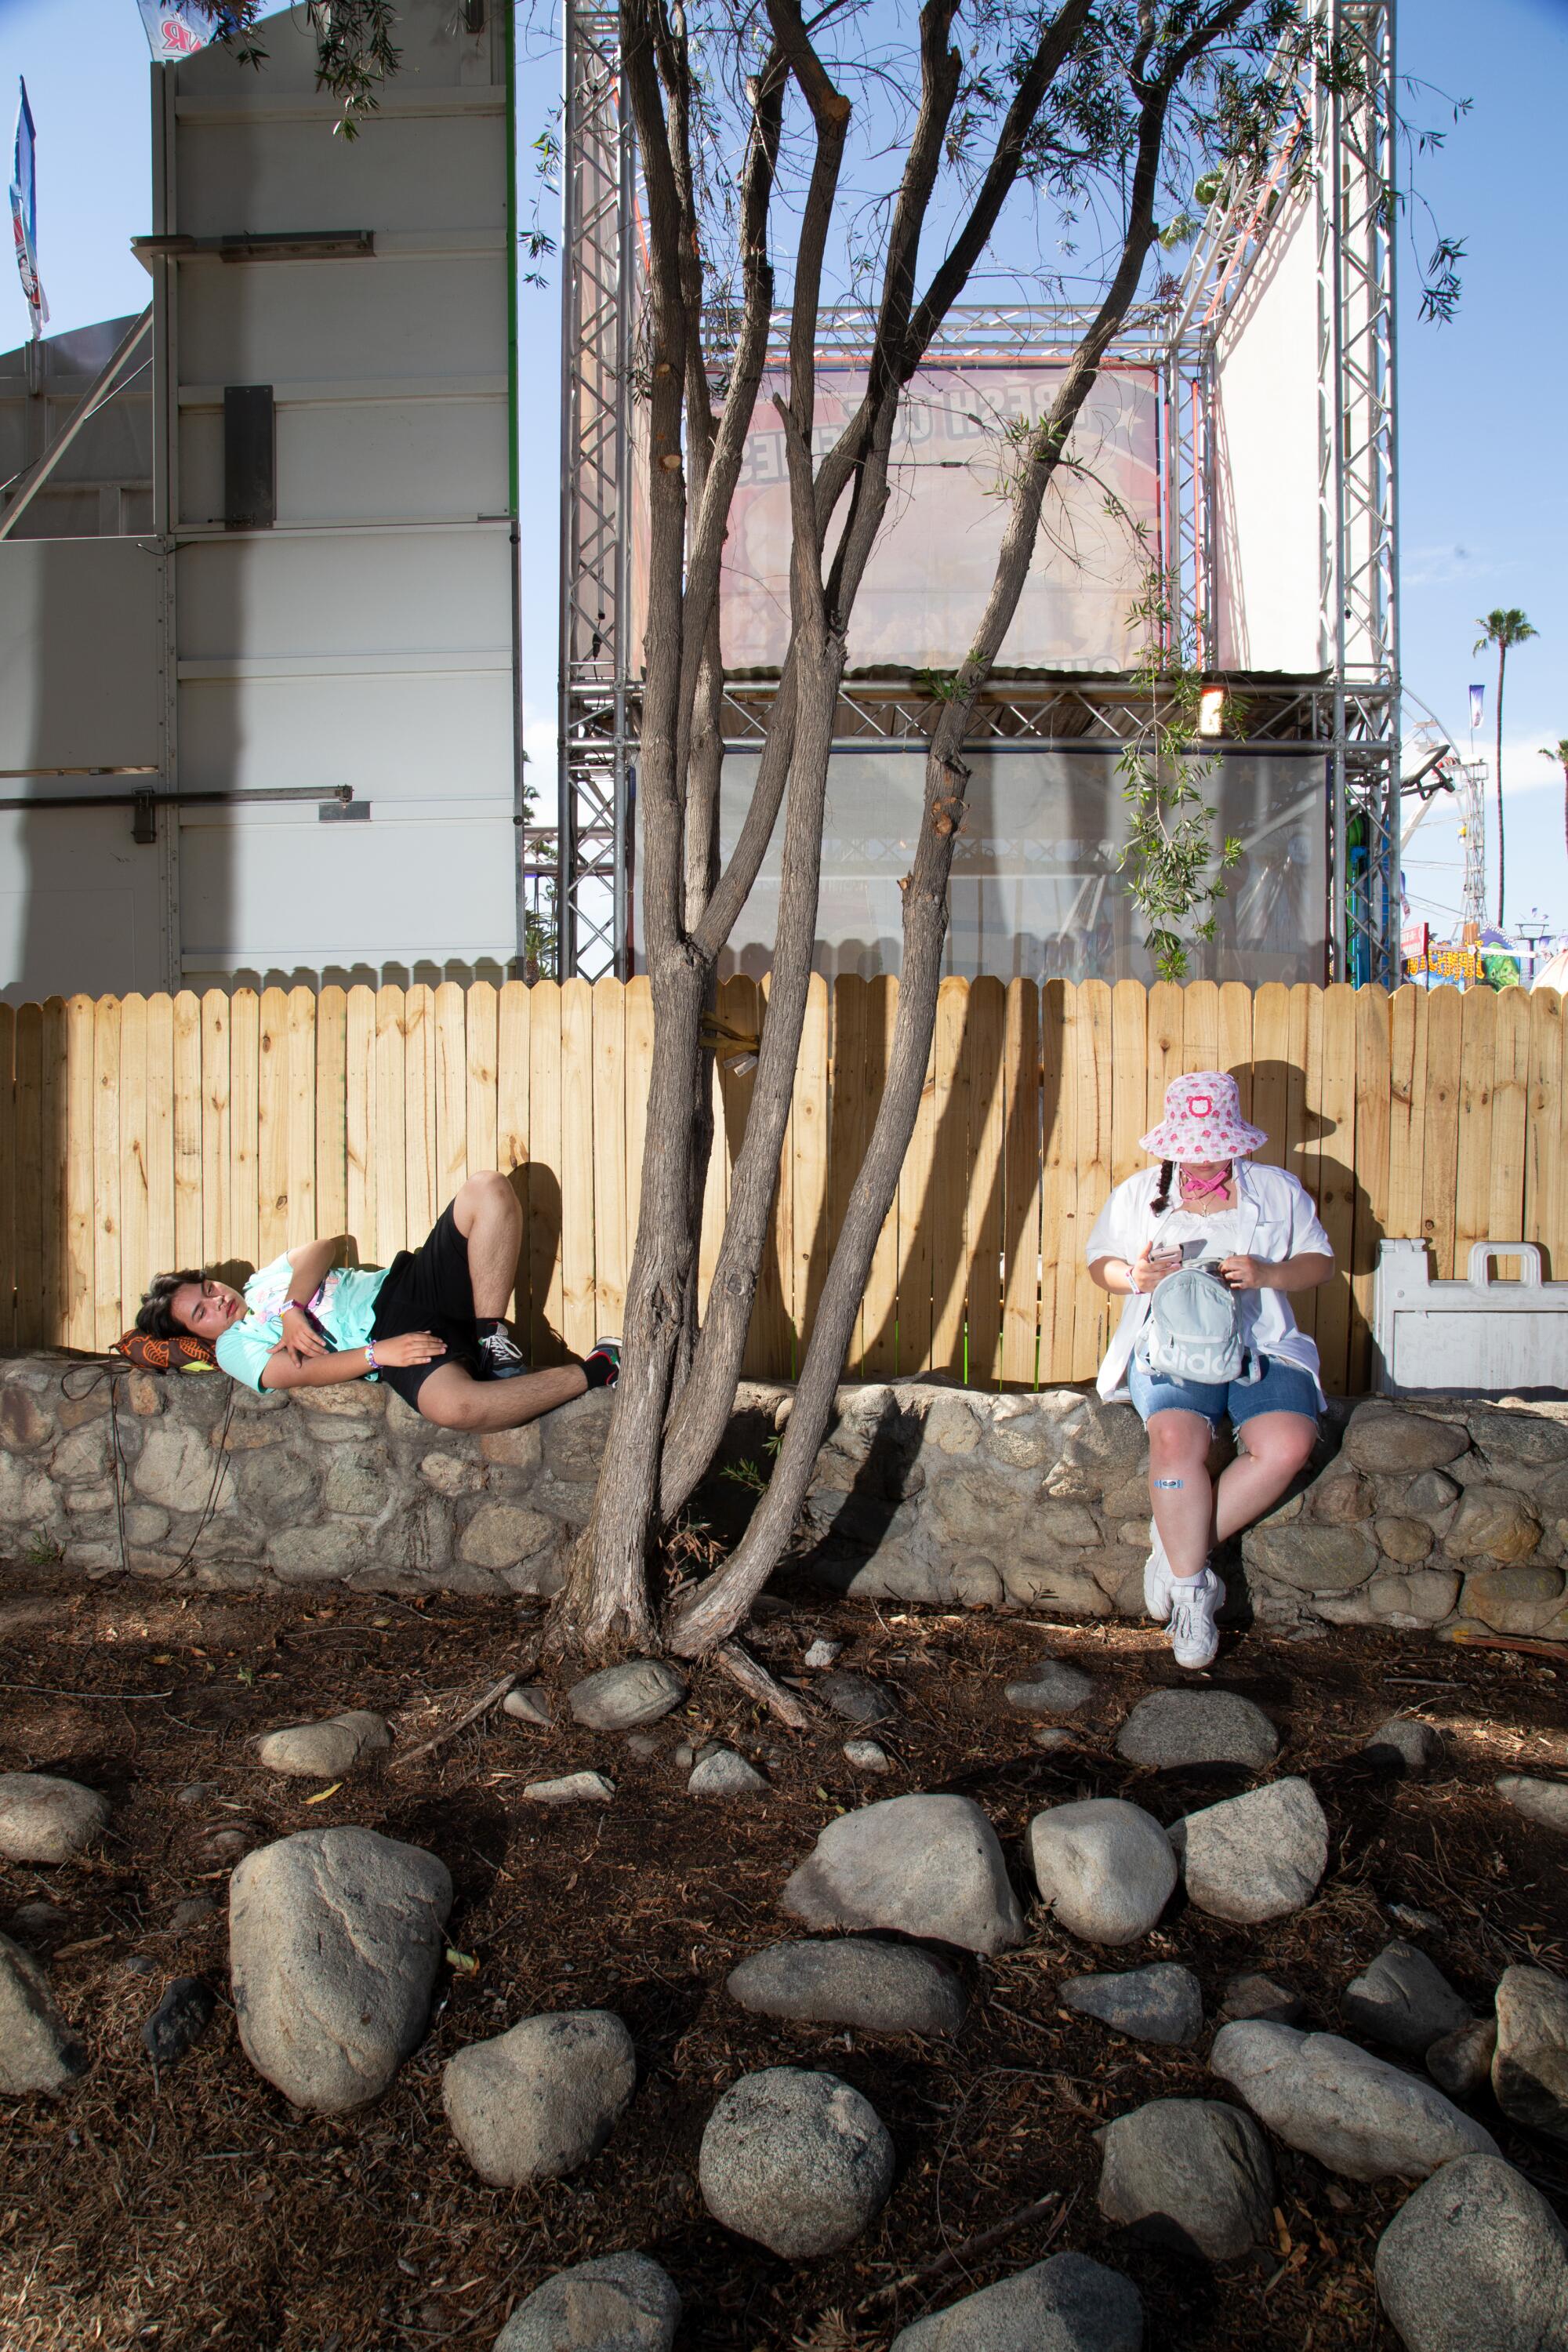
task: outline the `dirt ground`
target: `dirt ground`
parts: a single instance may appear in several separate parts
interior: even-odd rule
[[[1153,1629],[890,1612],[802,1594],[754,1629],[757,1654],[787,1677],[820,1633],[898,1696],[890,1775],[868,1783],[843,1758],[844,1725],[794,1737],[709,1668],[647,1757],[569,1722],[542,1734],[493,1712],[405,1770],[380,1764],[328,1793],[263,1772],[251,1746],[260,1730],[354,1705],[385,1713],[403,1749],[431,1735],[531,1650],[541,1622],[531,1604],[310,1594],[217,1595],[0,1570],[0,1768],[61,1770],[112,1795],[113,1832],[103,1854],[57,1869],[0,1869],[0,1920],[42,1898],[65,1916],[33,1941],[95,2063],[67,2099],[0,2103],[0,2340],[9,2352],[147,2343],[167,2352],[232,2344],[269,2352],[488,2347],[514,2303],[552,2271],[596,2252],[641,2248],[666,2264],[685,2296],[684,2352],[782,2347],[877,2352],[920,2314],[1064,2247],[1126,2269],[1144,2294],[1151,2352],[1394,2347],[1372,2288],[1375,2239],[1404,2192],[1344,2183],[1281,2148],[1276,2245],[1221,2269],[1132,2243],[1095,2210],[1096,2125],[1153,2096],[1221,2092],[1194,2053],[1142,2047],[1058,2009],[1053,1990],[1065,1974],[1178,1957],[1199,1975],[1211,2024],[1234,1971],[1267,1968],[1308,1996],[1312,2022],[1337,2025],[1339,1991],[1394,1933],[1413,1936],[1479,2005],[1510,1959],[1568,1968],[1568,1844],[1513,1816],[1489,1786],[1500,1769],[1568,1770],[1563,1668],[1383,1633],[1231,1637],[1211,1679],[1269,1707],[1286,1736],[1281,1768],[1309,1774],[1333,1825],[1334,1854],[1321,1896],[1301,1917],[1247,1931],[1179,1909],[1140,1946],[1110,1957],[1074,1944],[1035,1911],[1024,1949],[967,1969],[973,2008],[953,2047],[752,2020],[723,1991],[733,1962],[793,1930],[775,1905],[784,1878],[836,1810],[917,1789],[970,1792],[995,1822],[1022,1888],[1018,1843],[1035,1809],[1083,1795],[1131,1793],[1164,1821],[1244,1784],[1228,1769],[1150,1775],[1120,1763],[1110,1743],[1130,1702],[1178,1676]],[[448,1864],[458,1892],[428,2038],[379,2105],[339,2121],[300,2116],[246,2063],[226,2002],[201,2042],[155,2083],[138,2030],[172,1977],[196,1973],[226,1990],[225,1883],[234,1851],[310,1825],[354,1822],[429,1847]],[[900,2174],[881,2221],[842,2257],[792,2266],[709,2220],[695,2187],[700,2134],[719,2095],[742,2071],[777,2063],[828,2067],[868,2094],[895,2137]],[[443,2121],[439,2074],[456,2049],[537,2011],[606,2006],[626,2019],[639,2052],[638,2095],[599,2158],[569,2180],[511,2194],[474,2177]],[[1101,1677],[1072,1751],[1043,1754],[1002,1697],[1005,1680],[1049,1652]],[[1421,1712],[1451,1737],[1452,1769],[1419,1784],[1383,1776],[1355,1753],[1359,1739],[1396,1709]],[[674,1749],[724,1738],[763,1764],[773,1792],[738,1804],[692,1801]],[[1568,2149],[1510,2126],[1489,2104],[1478,2110],[1510,2158],[1568,2210]],[[524,1780],[588,1766],[605,1769],[619,1792],[610,1807],[538,1810],[520,1801]],[[1054,2190],[1058,2205],[989,2250],[891,2295],[871,2297]],[[200,1895],[217,1904],[205,1924],[172,1930],[174,1905]],[[1390,1912],[1398,1904],[1436,1916],[1426,1929]]]

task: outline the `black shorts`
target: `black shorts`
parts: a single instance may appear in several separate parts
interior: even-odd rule
[[[479,1369],[479,1344],[466,1244],[448,1204],[418,1250],[400,1252],[393,1260],[377,1297],[373,1326],[373,1340],[426,1329],[447,1342],[447,1353],[427,1363],[378,1367],[381,1378],[409,1404],[417,1408],[418,1392],[425,1380],[443,1364],[457,1361],[474,1373]]]

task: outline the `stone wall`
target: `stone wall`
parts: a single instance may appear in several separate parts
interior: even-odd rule
[[[823,1451],[808,1504],[811,1572],[842,1590],[889,1598],[1037,1607],[1059,1616],[1140,1615],[1149,1512],[1145,1433],[1131,1406],[1107,1406],[1078,1388],[1008,1397],[915,1385],[842,1391],[838,1425]],[[1265,1623],[1309,1619],[1419,1628],[1470,1617],[1494,1630],[1568,1638],[1563,1561],[1568,1542],[1568,1421],[1563,1411],[1449,1402],[1419,1406],[1336,1400],[1301,1486],[1221,1562],[1233,1591]],[[1212,1466],[1230,1457],[1222,1440]]]
[[[121,1565],[114,1432],[117,1426],[126,1554],[136,1574],[216,1585],[347,1582],[363,1589],[548,1593],[558,1588],[572,1542],[585,1522],[610,1408],[606,1393],[590,1394],[529,1428],[482,1438],[434,1429],[383,1388],[367,1384],[260,1398],[216,1376],[115,1375],[114,1402],[100,1368],[55,1357],[20,1357],[0,1362],[0,1556],[103,1572]],[[1144,1435],[1135,1412],[1076,1389],[1002,1397],[916,1382],[846,1387],[809,1495],[798,1552],[808,1575],[842,1591],[900,1601],[1019,1607],[1065,1618],[1140,1613],[1148,1513]],[[1435,1626],[1466,1617],[1497,1631],[1568,1639],[1568,1408],[1371,1402],[1334,1404],[1303,1487],[1247,1537],[1225,1573],[1260,1621]],[[736,1528],[793,1402],[787,1388],[744,1388],[724,1451],[734,1477],[712,1480],[700,1510],[723,1533]]]
[[[121,1565],[113,1467],[117,1425],[126,1552],[135,1573],[221,1587],[347,1582],[363,1589],[548,1593],[559,1588],[570,1543],[586,1521],[610,1405],[606,1391],[592,1392],[534,1425],[482,1437],[434,1428],[382,1385],[361,1382],[300,1392],[258,1395],[217,1373],[165,1377],[136,1371],[114,1375],[112,1419],[109,1381],[89,1365],[33,1356],[0,1365],[0,1555],[103,1571]]]

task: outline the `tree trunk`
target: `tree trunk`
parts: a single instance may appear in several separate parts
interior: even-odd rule
[[[575,1551],[565,1590],[556,1605],[552,1636],[556,1645],[597,1654],[657,1646],[656,1626],[648,1592],[648,1563],[656,1525],[661,1439],[682,1339],[697,1240],[692,1220],[693,1098],[705,1056],[700,1041],[707,974],[689,957],[679,957],[652,975],[655,1029],[637,1243],[628,1289],[625,1344],[592,1519]]]
[[[834,632],[802,644],[803,660],[782,863],[780,908],[757,1075],[742,1142],[731,1173],[729,1208],[693,1366],[666,1440],[660,1494],[660,1509],[667,1522],[679,1511],[705,1473],[731,1411],[756,1293],[790,1108],[813,962],[819,888],[824,809],[833,729],[845,659],[844,635]]]
[[[851,1192],[773,1474],[738,1549],[721,1572],[675,1606],[666,1625],[668,1645],[681,1655],[700,1655],[733,1633],[790,1542],[827,1424],[873,1254],[914,1126],[933,1035],[952,862],[969,774],[961,747],[976,702],[1015,616],[1038,533],[1042,504],[1111,338],[1134,295],[1152,236],[1153,204],[1167,95],[1155,89],[1145,101],[1121,265],[1050,406],[1029,440],[984,616],[933,731],[925,768],[925,803],[911,872],[904,880],[904,959],[889,1066],[869,1144]]]

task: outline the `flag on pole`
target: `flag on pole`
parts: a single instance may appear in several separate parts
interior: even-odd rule
[[[1472,730],[1479,728],[1482,723],[1485,687],[1480,684],[1472,684],[1469,688],[1469,723]]]
[[[35,128],[24,80],[21,81],[10,195],[18,271],[30,315],[33,340],[40,339],[49,315],[37,269],[37,247]]]
[[[194,0],[137,0],[154,61],[172,62],[194,54],[212,41],[216,26],[216,17],[194,4]]]

